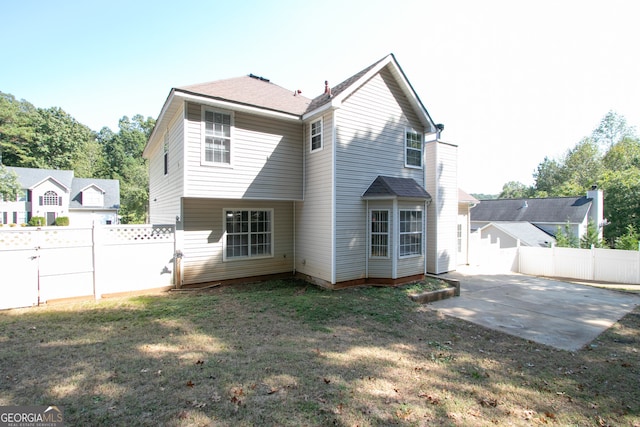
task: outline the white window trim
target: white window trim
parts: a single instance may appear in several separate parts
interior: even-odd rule
[[[391,210],[387,209],[377,209],[373,208],[369,210],[369,223],[368,227],[369,233],[369,242],[368,246],[369,252],[369,258],[376,259],[389,259],[391,256],[391,235],[392,237],[391,228],[392,221],[391,218]],[[372,247],[372,240],[374,234],[372,230],[372,213],[376,211],[387,212],[387,233],[386,231],[387,239],[387,256],[374,256],[371,251]],[[385,233],[376,233],[376,235],[381,235]]]
[[[229,262],[253,260],[260,259],[273,258],[275,255],[275,233],[274,208],[223,208],[222,213],[222,230],[223,262]],[[226,217],[226,211],[267,211],[270,213],[271,227],[271,254],[265,255],[251,255],[250,246],[247,256],[227,257],[227,240]],[[249,236],[252,234],[249,230]],[[251,245],[249,237],[249,246]]]
[[[424,159],[423,160],[424,154],[424,137],[423,133],[419,132],[412,128],[406,127],[404,134],[404,149],[405,167],[408,168],[419,169],[423,169]],[[420,148],[420,166],[412,165],[408,164],[408,160],[407,151],[411,149],[417,151],[416,149],[410,148],[409,149],[408,144],[407,133],[414,133],[420,137],[421,150]]]
[[[323,119],[321,116],[320,118],[309,123],[309,144],[310,152],[315,152],[322,151],[324,147],[323,135],[324,131],[323,127],[324,127]],[[314,134],[312,133],[313,129],[313,124],[318,123],[316,122],[320,122],[320,134],[319,132],[320,140],[320,145],[319,147],[314,149],[313,146],[313,142],[312,144]]]
[[[411,208],[409,209],[399,209],[398,212],[398,258],[403,259],[414,258],[423,256],[425,251],[425,212],[420,209]],[[405,211],[421,212],[421,233],[411,232],[401,232],[401,213]],[[401,245],[401,239],[403,235],[407,235],[410,234],[421,234],[420,254],[401,255],[402,246]]]
[[[229,168],[233,166],[234,162],[234,155],[235,151],[234,147],[235,135],[235,116],[234,111],[226,110],[212,107],[205,105],[201,105],[201,119],[200,124],[201,144],[201,165],[208,166],[224,167]],[[219,113],[223,114],[230,115],[230,159],[229,164],[210,161],[206,161],[205,147],[206,145],[206,124],[205,113],[207,112]]]

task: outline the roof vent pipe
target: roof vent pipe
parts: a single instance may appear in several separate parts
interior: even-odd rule
[[[325,80],[325,89],[324,93],[328,95],[329,97],[333,96],[331,94],[331,88],[330,88],[327,80]]]

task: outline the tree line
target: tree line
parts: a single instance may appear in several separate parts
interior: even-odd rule
[[[8,196],[15,191],[16,182],[3,166],[73,170],[76,177],[87,178],[116,179],[120,181],[120,196],[121,206],[119,212],[122,223],[144,223],[146,219],[148,200],[148,165],[141,155],[147,140],[155,124],[155,119],[135,114],[132,118],[124,116],[119,120],[117,133],[105,126],[97,133],[80,123],[59,107],[39,108],[24,100],[18,100],[11,94],[0,92],[0,166],[0,195]]]
[[[629,126],[625,118],[613,111],[609,111],[601,120],[590,136],[585,137],[558,159],[545,157],[533,173],[534,185],[528,186],[516,181],[505,182],[498,198],[527,198],[573,196],[583,195],[594,185],[603,190],[604,196],[604,215],[608,222],[603,231],[605,242],[587,242],[599,246],[608,246],[612,248],[638,250],[638,241],[640,237],[640,140],[634,127]],[[580,242],[573,241],[560,230],[560,244],[567,246],[578,246]],[[593,230],[587,230],[589,235],[593,235]]]

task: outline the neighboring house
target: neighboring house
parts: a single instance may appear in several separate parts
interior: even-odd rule
[[[34,216],[45,217],[47,225],[54,225],[56,217],[69,217],[69,223],[73,226],[83,226],[95,224],[117,224],[120,197],[118,180],[102,179],[75,178],[72,170],[59,170],[13,167],[6,167],[7,170],[15,172],[22,189],[15,201],[0,201],[0,224],[26,224]]]
[[[469,261],[470,221],[470,210],[480,203],[479,200],[460,189],[458,189],[458,210],[457,233],[457,265],[467,265]]]
[[[522,245],[531,246],[551,246],[555,241],[554,237],[560,227],[563,231],[568,226],[571,233],[578,239],[583,238],[590,220],[598,227],[602,239],[602,228],[606,223],[603,213],[603,192],[595,187],[588,191],[586,196],[521,199],[504,199],[482,200],[480,204],[471,210],[471,231],[481,233],[481,238],[491,238],[492,243],[496,243],[499,237],[501,247],[516,247],[518,240]]]
[[[182,279],[184,285],[294,275],[333,288],[369,283],[390,284],[421,277],[425,272],[443,273],[456,267],[457,147],[437,140],[442,126],[436,126],[393,55],[389,55],[332,88],[325,82],[324,94],[310,100],[296,90],[288,90],[254,75],[171,89],[144,150],[150,169],[150,223],[174,223],[179,227],[178,248],[183,252]]]

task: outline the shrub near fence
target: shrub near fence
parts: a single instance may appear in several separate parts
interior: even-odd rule
[[[86,228],[70,227],[25,227],[9,229],[0,229],[0,270],[4,273],[0,282],[0,309],[38,305],[52,300],[82,297],[100,298],[112,294],[134,292],[160,288],[171,288],[173,283],[173,261],[175,250],[175,228],[171,225],[111,225]]]

